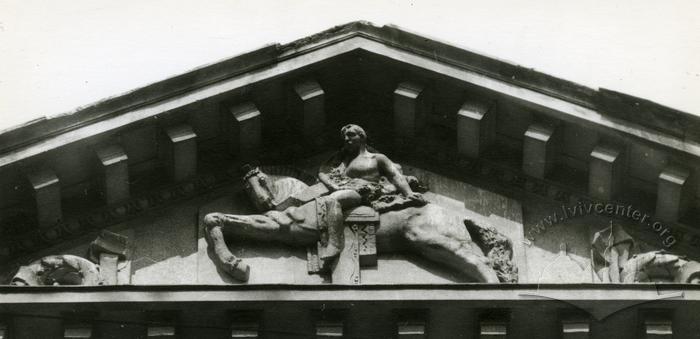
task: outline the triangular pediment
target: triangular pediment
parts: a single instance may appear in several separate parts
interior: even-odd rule
[[[241,165],[292,166],[315,182],[322,159],[343,146],[337,130],[352,122],[365,126],[370,144],[411,173],[430,183],[429,200],[453,212],[496,228],[511,238],[521,276],[528,276],[528,269],[546,270],[556,260],[591,277],[591,268],[559,256],[559,243],[540,243],[541,262],[534,266],[523,259],[538,220],[523,221],[523,204],[534,206],[537,212],[589,202],[610,201],[629,206],[627,217],[653,209],[659,216],[643,230],[633,227],[630,233],[652,248],[668,247],[680,254],[697,255],[695,232],[690,226],[700,198],[692,174],[700,168],[699,118],[606,89],[595,90],[396,28],[359,22],[340,26],[285,45],[272,45],[216,63],[86,107],[72,113],[23,125],[0,134],[0,212],[5,238],[0,249],[0,259],[10,267],[62,250],[79,256],[103,228],[130,238],[130,284],[215,284],[232,282],[213,264],[201,226],[204,215],[221,207],[231,213],[253,213],[242,194]],[[265,268],[251,276],[251,283],[324,283],[324,276],[307,274],[306,248],[248,247],[244,244],[233,253]],[[368,284],[405,283],[443,284],[469,281],[407,255],[380,257],[378,267],[365,272]],[[606,169],[620,163],[630,178],[623,186],[630,189],[612,198],[613,179],[596,181],[589,173],[620,174]],[[572,242],[586,247],[597,228],[578,233]],[[608,216],[594,215],[585,221],[607,226]],[[656,220],[664,220],[664,228],[655,229]],[[528,200],[534,197],[545,202],[539,205]],[[551,270],[544,276],[555,276],[561,271]],[[662,194],[685,199],[664,199]]]

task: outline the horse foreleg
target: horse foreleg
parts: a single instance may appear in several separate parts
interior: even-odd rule
[[[465,274],[479,282],[496,283],[500,283],[495,271],[489,266],[486,258],[473,250],[468,240],[459,240],[452,237],[415,227],[408,229],[404,235],[410,247],[421,254],[426,258],[437,263],[440,263]]]
[[[215,225],[205,225],[205,233],[208,244],[214,251],[214,256],[213,260],[218,268],[225,272],[237,280],[247,282],[249,278],[250,271],[250,267],[230,252],[224,238],[222,230],[222,225]]]

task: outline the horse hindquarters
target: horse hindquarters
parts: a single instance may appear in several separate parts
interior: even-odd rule
[[[487,260],[481,253],[476,253],[472,248],[470,240],[466,239],[458,239],[453,236],[440,233],[435,228],[430,225],[411,225],[409,222],[404,229],[404,237],[409,247],[422,255],[429,260],[445,265],[470,277],[478,282],[495,283],[500,283],[495,271],[488,265]]]

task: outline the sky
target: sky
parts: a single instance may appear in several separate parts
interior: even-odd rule
[[[401,1],[397,0],[313,1],[257,0],[253,1],[77,0],[38,1],[34,0],[0,1],[0,130],[41,117],[68,113],[97,101],[269,44],[289,42],[347,22],[365,20],[378,25],[393,24],[407,30],[470,50],[595,88],[603,87],[648,99],[690,113],[700,115],[700,3],[694,0],[682,1],[630,0],[610,1],[570,1],[552,0],[530,1]]]

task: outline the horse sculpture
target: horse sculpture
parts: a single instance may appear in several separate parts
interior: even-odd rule
[[[492,228],[482,227],[432,203],[419,207],[410,207],[380,214],[380,224],[376,232],[377,250],[383,252],[410,251],[462,273],[479,282],[498,283],[500,277],[502,281],[515,281],[515,269],[510,262],[512,254],[510,241]],[[339,203],[327,195],[318,197],[298,206],[286,207],[285,201],[309,188],[303,181],[289,177],[271,177],[256,168],[249,171],[244,177],[245,190],[255,207],[264,214],[246,215],[237,215],[218,213],[207,214],[203,221],[209,246],[213,248],[215,263],[220,269],[241,281],[248,281],[250,267],[234,256],[228,248],[224,238],[224,233],[232,237],[262,241],[276,241],[291,245],[308,247],[316,244],[320,238],[319,225],[329,221],[333,222],[344,216]],[[318,214],[319,209],[325,210],[322,216]],[[481,243],[472,242],[472,237]]]

